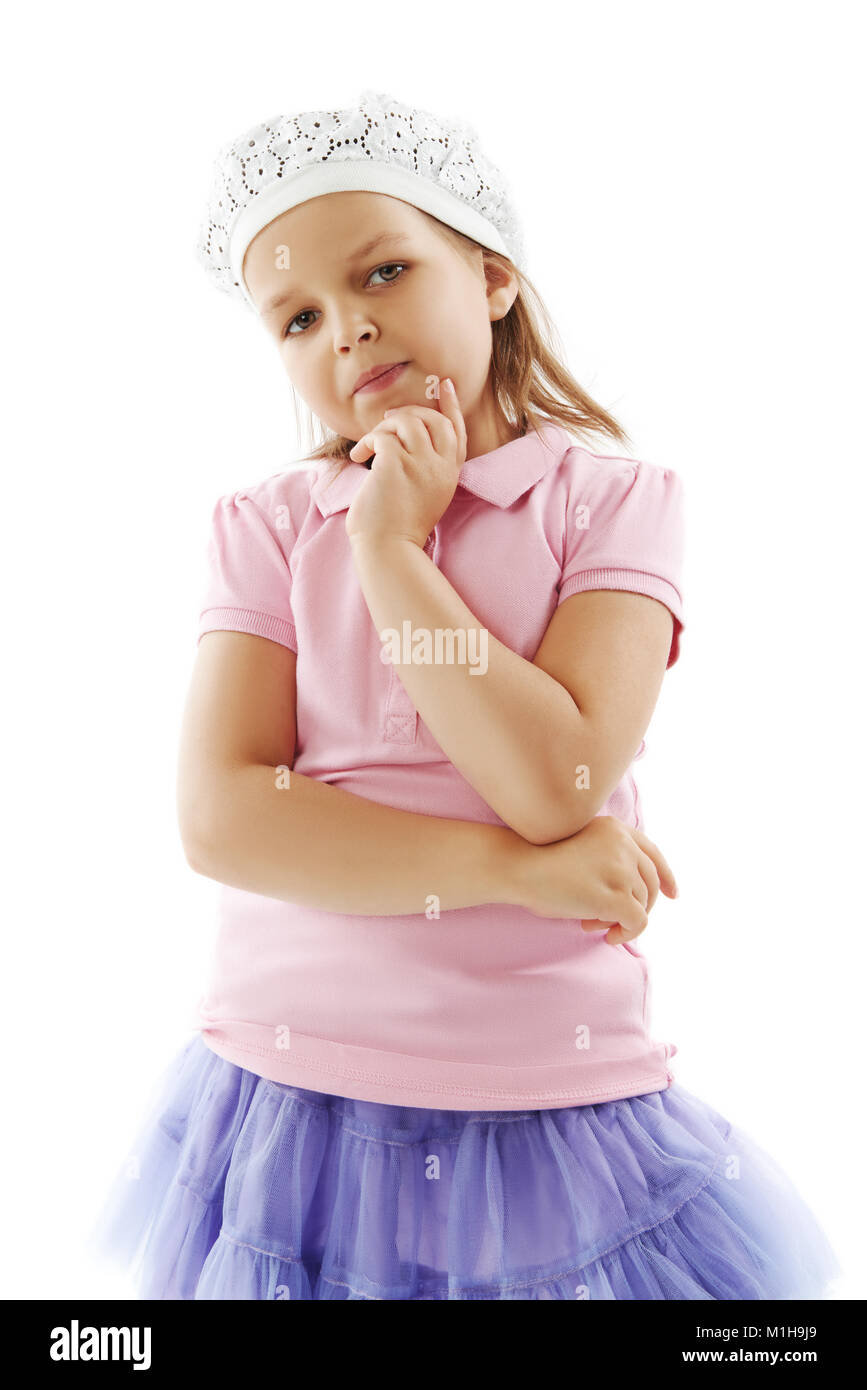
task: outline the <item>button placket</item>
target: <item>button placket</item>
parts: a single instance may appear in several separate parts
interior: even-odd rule
[[[405,688],[399,678],[393,663],[389,668],[389,684],[386,702],[384,737],[385,741],[408,744],[415,743],[417,736],[418,714]]]

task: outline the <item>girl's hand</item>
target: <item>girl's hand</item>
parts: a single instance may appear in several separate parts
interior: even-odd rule
[[[395,536],[406,537],[423,549],[430,534],[453,498],[466,456],[467,432],[452,382],[445,377],[438,410],[409,404],[386,411],[381,423],[359,440],[349,454],[357,463],[374,455],[370,478],[363,482],[348,511],[345,528],[349,537],[371,536],[377,539]]]
[[[527,844],[519,870],[524,891],[522,904],[537,915],[555,918],[580,918],[583,931],[596,931],[607,927],[605,941],[613,945],[636,938],[648,925],[648,916],[660,889],[671,898],[679,895],[672,871],[658,847],[639,829],[630,827],[611,816],[596,816],[580,832],[555,843],[539,846]]]

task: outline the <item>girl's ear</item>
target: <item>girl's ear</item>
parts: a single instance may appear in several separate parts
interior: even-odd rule
[[[489,280],[487,294],[491,322],[505,318],[518,296],[518,284],[514,276],[506,276],[505,281],[492,285]]]

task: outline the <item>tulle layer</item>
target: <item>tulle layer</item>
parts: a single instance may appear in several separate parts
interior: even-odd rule
[[[821,1298],[841,1268],[825,1234],[784,1171],[752,1139],[676,1083],[664,1091],[600,1104],[553,1110],[478,1112],[409,1108],[349,1099],[272,1082],[218,1057],[196,1034],[167,1068],[127,1164],[118,1176],[91,1236],[91,1248],[126,1268],[145,1299],[343,1300],[520,1299],[747,1300]]]

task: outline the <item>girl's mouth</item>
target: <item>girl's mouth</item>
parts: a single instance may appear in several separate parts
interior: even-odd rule
[[[357,390],[355,394],[372,393],[386,388],[398,379],[409,364],[405,362],[393,367],[381,375],[376,377]]]

